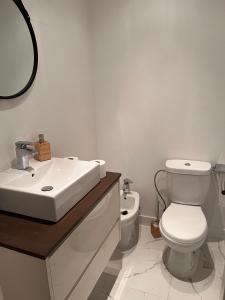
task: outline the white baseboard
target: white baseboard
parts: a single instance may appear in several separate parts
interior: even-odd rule
[[[155,221],[156,219],[155,217],[143,215],[139,215],[139,225],[141,225],[150,226],[151,222]]]

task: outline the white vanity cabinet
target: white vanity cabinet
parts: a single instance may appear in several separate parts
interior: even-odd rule
[[[89,214],[74,229],[54,252],[44,260],[4,248],[0,248],[0,300],[62,300],[66,299],[71,300],[83,300],[87,299],[97,281],[109,260],[120,239],[120,207],[119,184],[118,181],[99,202]]]

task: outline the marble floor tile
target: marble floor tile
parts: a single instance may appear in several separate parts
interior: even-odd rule
[[[173,300],[196,300],[201,300],[201,296],[195,288],[191,282],[186,282],[173,277],[172,282],[171,280],[171,285],[168,296],[168,299]]]
[[[122,267],[117,277],[112,277],[106,275],[96,286],[95,291],[88,300],[223,300],[225,272],[225,252],[224,241],[216,242],[211,242],[201,248],[201,258],[199,262],[199,267],[195,277],[188,281],[183,281],[176,278],[169,273],[162,262],[162,255],[166,245],[163,239],[155,239],[151,236],[149,226],[140,226],[140,231],[139,240],[135,248],[127,254],[120,257],[122,260]]]
[[[145,292],[138,290],[134,288],[131,288],[126,286],[123,291],[121,295],[119,300],[148,300],[147,296],[148,296]]]
[[[225,276],[224,275],[224,259],[225,257],[223,251],[224,246],[222,243],[218,242],[214,242],[212,243],[208,243],[209,250],[214,264],[214,268],[215,270],[216,276],[221,277]]]
[[[159,296],[150,294],[147,294],[146,297],[147,297],[146,300],[164,300],[166,299]],[[167,297],[166,300],[168,300]]]
[[[155,249],[161,251],[164,249],[165,244],[163,238],[155,239],[152,236],[150,232],[150,228],[151,227],[147,226],[140,225],[139,241],[138,242],[136,248],[150,248]]]
[[[199,299],[206,300],[221,300],[223,299],[222,295],[223,295],[224,286],[224,282],[223,278],[217,277],[214,271],[208,278],[200,282],[194,283],[192,284],[195,290],[201,298]]]
[[[140,262],[140,263],[133,268],[131,273],[128,278],[127,282],[127,286],[135,288],[151,294],[157,295],[164,298],[167,296],[170,288],[170,284],[172,277],[165,268],[161,261],[156,261],[148,264]]]
[[[147,265],[147,266],[150,265],[155,262],[160,261],[161,261],[162,251],[159,251],[151,248],[151,249],[136,248],[135,251],[134,251],[128,255],[123,257],[122,267],[130,266],[134,266],[134,267],[140,263]]]

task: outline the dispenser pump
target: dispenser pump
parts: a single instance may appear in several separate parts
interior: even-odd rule
[[[39,139],[39,143],[44,143],[45,142],[44,138],[44,134],[40,134],[38,135]]]

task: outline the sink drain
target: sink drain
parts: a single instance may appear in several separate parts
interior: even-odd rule
[[[121,212],[121,215],[127,215],[129,213],[127,212],[129,211],[125,210]]]
[[[41,188],[41,191],[45,191],[44,192],[53,190],[53,186],[45,186]]]

